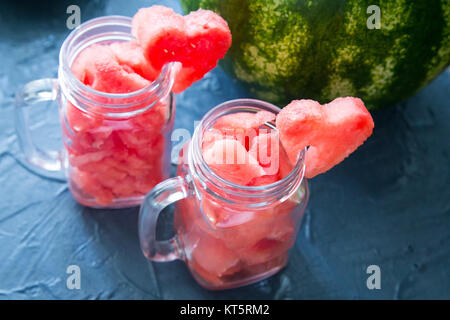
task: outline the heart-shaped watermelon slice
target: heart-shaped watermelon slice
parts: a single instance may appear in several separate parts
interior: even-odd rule
[[[223,58],[231,45],[231,33],[225,20],[215,13],[208,10],[199,10],[184,16],[177,14],[171,9],[163,6],[155,5],[148,8],[140,9],[132,19],[132,32],[143,49],[145,57],[149,60],[156,70],[161,70],[164,65],[171,62],[179,62],[183,65],[178,71],[173,89],[176,94],[183,91],[194,82],[201,79],[205,74],[216,66],[219,59]]]
[[[327,104],[321,106],[318,102],[311,100],[294,100],[277,115],[276,126],[279,132],[280,140],[286,151],[291,162],[295,164],[300,151],[307,147],[305,164],[306,168],[305,177],[311,178],[330,169],[342,161],[359,147],[372,133],[374,126],[373,119],[360,98],[347,97],[338,98]]]

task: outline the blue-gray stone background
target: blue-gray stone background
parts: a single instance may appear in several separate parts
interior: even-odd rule
[[[115,14],[132,16],[138,8],[157,3],[164,4],[182,12],[178,1],[100,1],[5,1],[0,4],[0,283],[0,299],[175,299],[182,298],[205,299],[213,298],[252,299],[322,299],[333,298],[356,299],[381,299],[450,298],[450,105],[450,71],[446,71],[428,86],[405,102],[373,113],[376,126],[373,136],[347,160],[330,171],[310,181],[311,197],[305,218],[287,267],[277,275],[251,286],[220,292],[206,291],[196,284],[182,262],[160,264],[147,262],[139,248],[137,233],[137,208],[112,211],[85,208],[74,201],[65,183],[44,179],[31,173],[22,165],[14,125],[14,93],[28,81],[46,77],[56,77],[59,48],[69,31],[66,27],[66,7],[74,3],[80,5],[82,22],[98,16]],[[241,87],[217,67],[203,79],[177,97],[176,128],[185,128],[192,132],[195,120],[199,120],[208,109],[226,100],[250,96]],[[61,146],[57,111],[55,105],[41,104],[29,110],[36,142],[54,148]],[[81,270],[81,290],[69,290],[66,286],[66,267],[77,264]],[[381,270],[381,290],[369,290],[366,285],[368,265],[378,265]],[[170,235],[170,214],[163,221],[165,237]]]

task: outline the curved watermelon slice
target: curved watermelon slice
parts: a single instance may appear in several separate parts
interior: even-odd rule
[[[242,144],[235,140],[229,139],[224,139],[222,140],[218,140],[208,146],[203,148],[203,158],[211,169],[217,174],[224,179],[239,185],[245,185],[254,178],[260,176],[265,175],[264,169],[259,164],[257,160],[251,155],[247,151]]]
[[[150,81],[145,79],[138,74],[127,64],[121,65],[118,60],[114,52],[110,46],[95,44],[84,49],[77,57],[73,63],[71,69],[74,75],[83,83],[98,91],[109,93],[126,93],[136,91],[149,85]]]
[[[150,81],[154,81],[157,77],[159,73],[144,56],[143,49],[139,45],[135,39],[131,41],[121,42],[115,42],[111,43],[110,47],[118,62],[124,69],[129,68],[131,69],[130,72],[134,72],[146,79]]]
[[[199,233],[198,236],[195,247],[193,247],[191,253],[192,261],[199,265],[203,269],[196,269],[197,271],[204,270],[214,276],[219,278],[236,272],[239,268],[239,263],[240,259],[236,253],[226,247],[224,241],[215,238],[205,233]]]
[[[150,61],[156,70],[161,70],[164,65],[171,62],[180,62],[183,66],[178,72],[173,89],[174,93],[179,93],[188,87],[194,82],[201,79],[205,74],[216,66],[219,59],[223,58],[231,45],[231,34],[226,21],[214,12],[207,10],[199,10],[184,17],[175,13],[172,9],[163,6],[155,5],[148,8],[140,9],[132,19],[132,32],[143,49],[145,57]]]
[[[267,131],[265,132],[260,132],[258,136],[254,137],[251,143],[249,153],[258,160],[258,162],[264,169],[267,176],[275,176],[278,181],[278,173],[280,169],[280,159],[279,140],[278,135],[276,131]]]
[[[100,127],[103,121],[103,118],[93,113],[88,113],[78,108],[71,103],[67,101],[65,113],[68,123],[70,127],[75,133],[79,133],[94,129]]]
[[[224,136],[238,140],[248,151],[253,140],[259,133],[259,128],[267,122],[275,121],[275,114],[267,111],[260,111],[256,113],[242,112],[228,114],[217,119],[213,127],[213,130],[220,131]]]
[[[276,115],[268,111],[260,111],[256,113],[244,112],[233,113],[225,115],[216,120],[213,128],[221,131],[226,132],[230,130],[241,130],[246,131],[252,129],[256,129],[261,126],[268,122],[275,120]]]
[[[311,100],[294,100],[277,115],[276,124],[283,145],[292,163],[296,162],[299,152],[309,146],[306,154],[305,167],[306,165],[305,177],[311,178],[330,169],[342,161],[359,147],[372,133],[374,126],[372,117],[359,98],[348,97],[344,98],[338,98],[327,104],[321,106],[318,102]]]

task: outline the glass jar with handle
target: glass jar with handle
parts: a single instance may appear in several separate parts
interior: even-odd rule
[[[107,208],[116,208],[132,206],[140,204],[146,193],[158,183],[169,177],[171,143],[170,139],[175,113],[175,98],[171,91],[174,79],[175,64],[166,65],[157,79],[148,86],[130,93],[106,93],[97,91],[79,81],[71,71],[72,64],[79,53],[84,49],[94,44],[107,44],[135,39],[131,33],[131,18],[119,16],[107,16],[91,20],[76,28],[65,40],[60,50],[58,78],[37,80],[26,84],[16,97],[16,131],[28,166],[35,172],[44,176],[68,181],[72,194],[77,201],[90,207]],[[64,148],[58,151],[43,150],[33,143],[27,116],[26,110],[34,104],[43,101],[55,101],[58,106],[60,118]]]
[[[288,259],[288,250],[293,246],[308,200],[308,189],[306,180],[303,176],[304,170],[304,150],[299,154],[298,161],[286,177],[274,183],[260,186],[241,186],[226,180],[216,174],[205,161],[202,154],[202,143],[204,133],[212,128],[218,118],[231,113],[267,111],[277,114],[281,109],[266,102],[248,99],[225,102],[208,112],[196,128],[191,141],[182,151],[186,160],[181,162],[178,169],[178,176],[167,180],[157,185],[146,197],[141,207],[139,221],[139,234],[142,251],[149,260],[163,262],[179,259],[184,260],[192,274],[199,284],[208,289],[226,289],[242,286],[261,280],[274,274],[284,267]],[[174,222],[175,235],[172,239],[164,241],[156,241],[156,227],[159,214],[167,206],[175,202]]]

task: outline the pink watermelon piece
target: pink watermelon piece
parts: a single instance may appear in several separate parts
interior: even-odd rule
[[[279,141],[278,134],[274,131],[267,131],[265,132],[260,132],[259,135],[253,138],[249,152],[253,157],[257,159],[259,164],[264,168],[266,175],[270,175],[277,176],[280,169],[280,160]]]
[[[247,131],[251,129],[256,129],[263,125],[267,122],[270,122],[276,119],[276,115],[270,112],[266,111],[260,111],[256,113],[241,112],[224,115],[217,120],[213,128],[220,131],[227,132],[230,130],[238,130]]]
[[[136,73],[127,65],[121,65],[118,61],[113,51],[110,46],[95,44],[84,49],[78,56],[73,63],[71,68],[74,75],[83,83],[98,91],[109,93],[127,93],[140,90],[151,83]]]
[[[219,175],[224,174],[232,181],[239,184],[246,182],[245,185],[250,186],[257,186],[271,184],[283,178],[291,171],[292,167],[283,148],[280,144],[276,131],[261,127],[266,123],[275,120],[275,115],[267,111],[262,111],[255,113],[240,112],[223,116],[216,120],[213,128],[203,133],[202,147],[204,155],[208,149],[211,157],[214,144],[218,141],[230,140],[235,142],[228,142],[228,146],[221,144],[214,154],[216,163],[222,164],[219,169],[216,165],[216,171]],[[237,166],[238,171],[228,168],[229,163],[225,160],[221,163],[221,159],[226,159],[226,148],[229,148],[231,157],[242,158],[249,159],[245,164],[250,164],[251,172],[245,172],[246,166]],[[245,148],[237,147],[231,143],[243,145]],[[237,148],[234,155],[232,152],[233,148]],[[255,159],[259,166],[255,166]],[[248,150],[246,155],[244,149]],[[237,156],[237,152],[241,153]]]
[[[164,153],[165,147],[166,149],[166,144],[165,137],[161,134],[155,134],[149,141],[149,143],[141,148],[135,149],[135,152],[138,157],[144,159],[144,160],[155,161],[152,159],[159,159]]]
[[[177,65],[176,67],[174,85],[173,83],[172,91],[177,94],[182,92],[192,85],[195,82],[202,79],[204,75],[199,74],[197,70],[193,67],[184,67],[184,69],[181,65]]]
[[[252,140],[259,134],[259,127],[263,126],[267,122],[275,120],[275,116],[273,113],[266,111],[260,111],[256,113],[240,112],[226,115],[219,118],[213,126],[213,130],[219,131],[228,138],[233,138],[237,140],[249,151]]]
[[[251,186],[253,187],[267,185],[277,182],[279,180],[279,176],[276,174],[272,175],[265,175],[256,177],[251,180],[247,183],[247,186]]]
[[[139,45],[135,39],[131,41],[121,42],[115,42],[111,43],[110,47],[118,62],[124,69],[130,68],[129,73],[135,72],[142,77],[150,81],[154,81],[157,77],[159,73],[144,56],[143,50]]]
[[[295,163],[300,151],[309,146],[306,155],[305,164],[306,168],[305,177],[311,178],[330,169],[342,161],[359,147],[372,133],[374,126],[373,119],[360,98],[347,97],[345,98],[338,98],[327,104],[321,106],[318,102],[311,100],[297,100],[292,102],[279,113],[276,120],[276,125],[283,145],[291,162]]]
[[[216,66],[219,59],[223,58],[231,45],[231,34],[226,21],[212,11],[200,9],[184,17],[175,13],[172,9],[163,6],[155,5],[148,8],[140,9],[132,19],[132,32],[143,49],[146,57],[158,71],[169,62],[180,62],[182,67],[175,81],[174,92],[179,93],[196,81],[201,79],[205,74]]]
[[[280,240],[268,238],[263,238],[254,245],[253,246],[242,251],[241,254],[243,262],[250,266],[268,262],[284,253],[291,247],[293,243],[293,239]]]
[[[114,201],[114,196],[112,192],[108,189],[103,187],[95,177],[93,174],[87,172],[81,171],[73,167],[73,171],[71,177],[71,182],[75,184],[77,188],[91,196],[94,197],[99,205],[107,205]]]
[[[167,62],[178,61],[173,59],[175,59],[183,55],[183,48],[186,44],[187,39],[185,22],[184,17],[174,12],[173,9],[159,5],[154,5],[148,8],[142,8],[133,16],[132,23],[132,33],[136,38],[143,50],[146,57],[156,69],[160,70]]]
[[[157,103],[148,110],[130,119],[131,125],[133,126],[140,127],[148,131],[156,132],[160,132],[169,119],[171,111],[169,105],[164,103]]]
[[[211,281],[211,279],[215,279],[213,282],[221,281],[217,278],[232,274],[240,269],[239,262],[240,260],[237,254],[231,250],[227,248],[223,241],[215,238],[204,233],[198,235],[198,240],[195,247],[193,248],[191,253],[192,261],[195,263],[194,268],[200,275],[205,276]],[[212,277],[208,276],[205,272],[210,274]],[[195,269],[195,265],[199,266]]]
[[[161,101],[142,113],[129,119],[112,120],[96,114],[85,112],[68,103],[65,113],[68,126],[63,128],[67,138],[65,142],[70,156],[71,165],[74,169],[71,175],[72,183],[85,194],[95,198],[99,205],[106,205],[118,198],[141,196],[145,194],[158,183],[162,181],[165,170],[163,159],[166,143],[163,131],[170,118],[171,110],[167,101]],[[111,93],[125,93],[138,90],[148,85],[160,74],[145,57],[142,47],[135,41],[115,42],[108,45],[93,45],[83,50],[74,61],[71,70],[80,81],[96,90]]]
[[[97,152],[85,153],[84,153],[80,155],[72,155],[70,158],[70,163],[72,166],[79,167],[85,166],[94,162],[99,162],[109,155],[109,153],[105,151],[95,151]]]
[[[291,171],[293,167],[283,147],[280,142],[276,131],[268,130],[260,130],[259,135],[252,140],[250,149],[249,151],[251,155],[257,159],[260,165],[264,168],[266,175],[256,178],[247,185],[251,186],[259,186],[273,183],[286,177]]]
[[[76,133],[83,132],[99,127],[103,123],[103,118],[93,113],[88,113],[76,107],[71,103],[67,101],[66,110],[66,115],[68,124],[72,130]]]
[[[203,149],[203,157],[207,164],[214,172],[224,179],[239,185],[245,185],[254,178],[265,174],[264,170],[253,156],[249,154],[242,144],[235,140],[229,139],[225,139],[221,140],[217,140],[209,146]]]
[[[121,180],[120,181],[115,183],[115,185],[111,186],[112,191],[116,197],[120,198],[123,197],[129,197],[135,195],[137,195],[136,186],[136,181],[135,177],[127,176]]]
[[[289,211],[283,213],[275,214],[271,217],[261,217],[255,216],[255,219],[249,223],[243,225],[226,239],[233,239],[226,242],[229,247],[234,249],[238,254],[242,261],[249,265],[253,265],[266,262],[272,259],[286,251],[293,245],[295,232],[295,226]]]
[[[75,181],[90,179],[97,186],[87,186],[84,182],[76,185],[86,194],[97,199],[99,205],[106,205],[118,198],[141,196],[145,194],[158,183],[164,179],[163,174],[164,170],[163,157],[165,149],[165,139],[163,134],[156,130],[162,130],[150,126],[146,128],[136,125],[130,121],[108,121],[103,122],[102,126],[95,128],[70,136],[70,143],[68,147],[70,165],[78,170],[73,171],[71,178]]]
[[[218,238],[222,239],[228,248],[238,253],[244,250],[249,250],[261,240],[267,238],[283,242],[295,233],[295,225],[291,213],[296,203],[289,200],[263,210],[251,210],[233,209],[223,204],[207,194],[203,194],[200,204],[200,208],[204,218],[198,218],[197,208],[194,206],[183,211],[186,216],[186,224],[194,224],[204,232]]]
[[[224,133],[220,131],[213,128],[203,132],[202,143],[202,150],[206,150],[206,149],[211,147],[215,142],[215,141],[222,140],[226,139],[227,137]]]
[[[213,230],[219,229],[222,230],[230,228],[241,225],[255,218],[254,213],[252,212],[235,211],[230,208],[224,208],[222,203],[219,202],[212,197],[206,194],[204,194],[200,205],[202,214],[206,220],[207,224],[203,225],[207,228],[213,228]],[[207,232],[209,230],[204,230]]]

